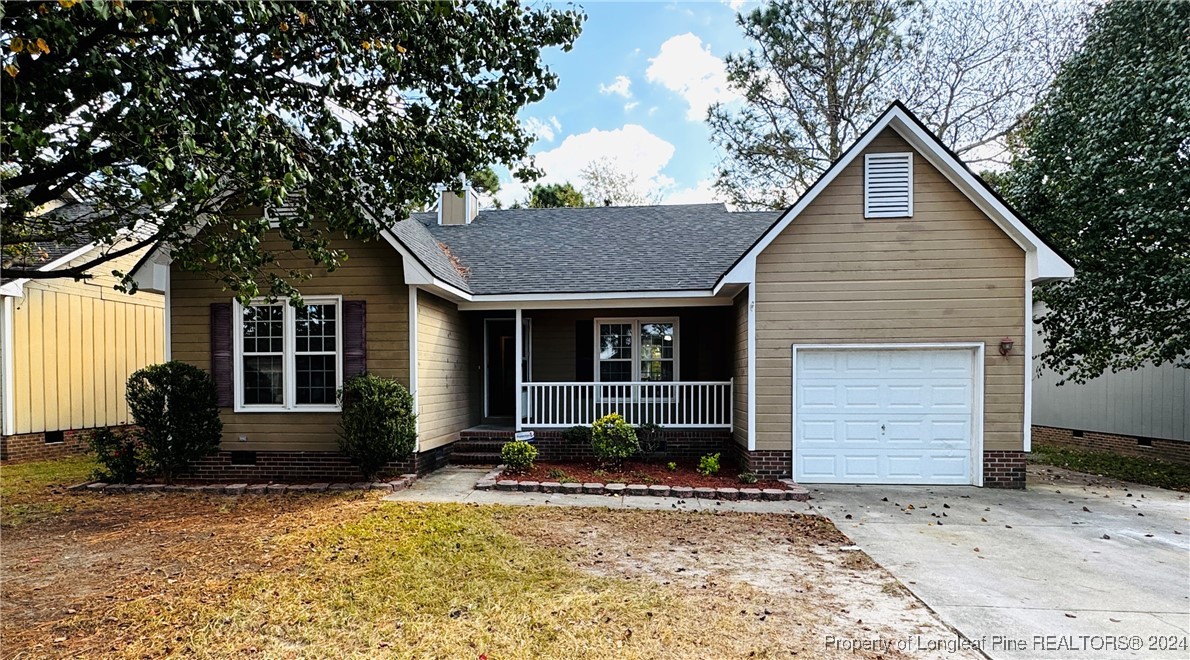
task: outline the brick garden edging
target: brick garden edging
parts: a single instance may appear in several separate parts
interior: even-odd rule
[[[199,485],[181,484],[140,483],[128,484],[112,484],[101,482],[93,482],[78,484],[67,489],[75,493],[102,493],[106,494],[175,492],[232,495],[255,495],[292,493],[364,491],[373,490],[392,492],[405,490],[417,479],[417,474],[407,474],[389,481],[373,482],[336,483],[323,482],[306,484],[269,483],[210,484]]]
[[[774,501],[806,501],[810,498],[808,490],[789,479],[780,480],[786,487],[782,489],[738,488],[723,487],[719,488],[615,483],[564,483],[553,481],[542,482],[527,480],[501,479],[505,466],[501,465],[491,471],[476,483],[475,489],[483,491],[491,490],[510,492],[537,492],[555,494],[579,494],[644,496],[727,500]]]

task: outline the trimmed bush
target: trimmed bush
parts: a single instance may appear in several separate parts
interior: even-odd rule
[[[641,448],[642,453],[648,456],[661,452],[664,448],[664,439],[663,430],[661,426],[654,423],[644,423],[635,428]]]
[[[717,474],[720,470],[720,453],[704,455],[700,457],[697,472],[705,476],[712,476]]]
[[[520,473],[531,469],[538,453],[533,445],[524,441],[513,441],[503,445],[501,449],[501,457],[509,472]]]
[[[573,426],[562,432],[563,439],[568,442],[578,444],[590,444],[592,437],[592,431],[591,427],[585,426]]]
[[[94,432],[90,438],[90,448],[95,454],[100,467],[95,470],[94,478],[111,483],[135,483],[140,467],[139,446],[134,435],[127,432],[114,432],[107,426]]]
[[[597,459],[606,465],[614,467],[619,467],[625,459],[632,457],[640,451],[640,445],[634,428],[629,424],[617,413],[612,413],[601,418],[594,423],[591,430],[593,451]]]
[[[208,373],[190,364],[172,361],[162,364],[148,366],[133,373],[127,381],[126,398],[132,418],[140,428],[137,434],[148,467],[155,470],[170,484],[178,474],[185,472],[197,460],[217,450],[222,431],[215,385]]]
[[[412,396],[401,383],[392,379],[364,373],[347,380],[339,392],[342,409],[338,431],[340,449],[358,465],[364,478],[369,480],[376,476],[387,463],[408,458],[412,455],[416,440]]]
[[[759,477],[755,472],[746,471],[738,475],[738,479],[740,483],[745,484],[755,484],[759,482]]]

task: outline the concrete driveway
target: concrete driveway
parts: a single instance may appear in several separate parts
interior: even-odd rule
[[[1062,470],[1030,466],[1029,491],[1005,491],[967,487],[850,486],[811,486],[812,509],[829,517],[846,535],[991,658],[1045,658],[1190,657],[1190,498],[1184,494],[1100,479]]]

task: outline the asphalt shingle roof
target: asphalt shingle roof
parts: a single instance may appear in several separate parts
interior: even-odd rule
[[[781,212],[730,212],[721,204],[494,210],[482,211],[470,225],[439,226],[433,213],[420,213],[393,226],[393,234],[439,278],[472,294],[581,293],[637,291],[682,291],[711,289],[722,274],[748,249],[779,216]],[[465,274],[458,271],[446,250],[464,267]]]

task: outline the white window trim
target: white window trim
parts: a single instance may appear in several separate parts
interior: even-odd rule
[[[863,174],[864,211],[864,218],[912,218],[914,211],[914,183],[913,152],[878,152],[865,154]],[[880,157],[900,156],[906,158],[908,171],[908,182],[907,213],[891,212],[872,212],[869,207],[869,162],[873,156]]]
[[[295,307],[285,302],[281,302],[283,313],[283,404],[244,404],[243,399],[243,305],[233,299],[233,357],[234,413],[269,412],[341,412],[341,407],[337,401],[334,405],[318,404],[296,404],[296,338]],[[343,336],[345,329],[342,296],[336,295],[304,297],[304,302],[308,304],[334,304],[336,308],[336,393],[343,385]],[[272,304],[267,299],[253,299],[250,305],[261,305]]]
[[[636,317],[616,318],[594,318],[594,333],[593,349],[594,363],[593,376],[596,383],[601,382],[600,375],[600,363],[605,360],[600,359],[600,324],[630,324],[633,328],[632,363],[631,382],[640,382],[640,328],[641,324],[658,323],[669,323],[673,324],[674,342],[673,352],[674,376],[672,383],[680,382],[680,330],[678,317]],[[607,381],[611,383],[619,383],[624,381]],[[668,381],[656,381],[662,383]]]

